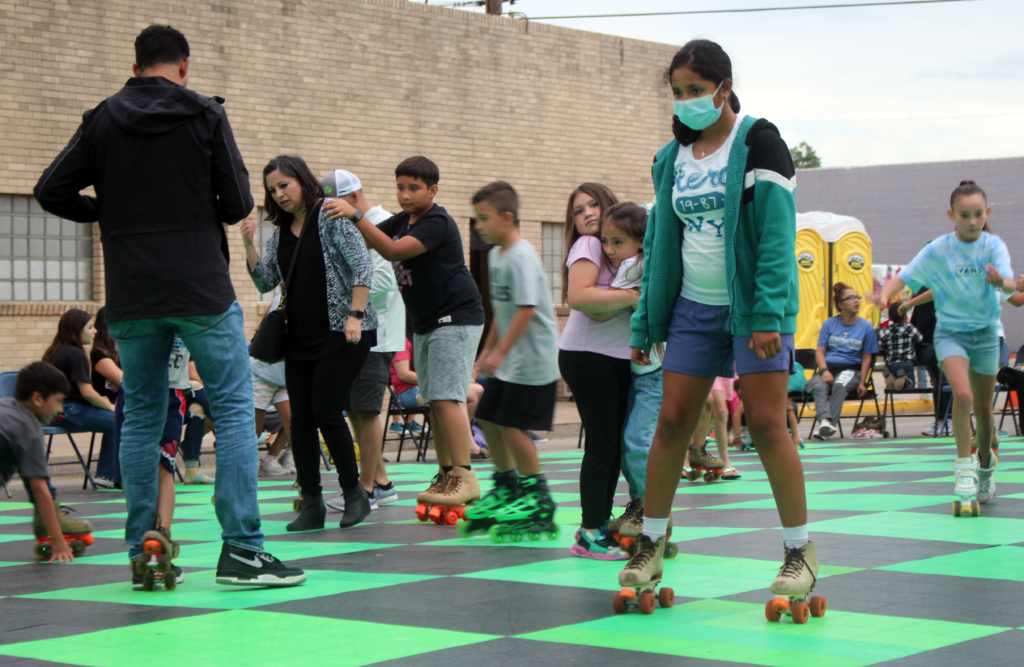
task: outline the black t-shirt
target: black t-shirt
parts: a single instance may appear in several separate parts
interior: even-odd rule
[[[345,333],[331,331],[328,311],[326,270],[320,237],[318,220],[320,209],[318,205],[306,218],[304,225],[308,225],[298,253],[296,267],[286,288],[287,295],[288,333],[286,341],[286,359],[306,361],[322,358],[338,350],[346,344]],[[291,231],[289,224],[280,227],[277,260],[281,278],[287,277],[297,238]]]
[[[409,226],[410,214],[403,212],[378,225],[379,229],[396,241],[406,236],[412,236],[424,244],[428,252],[400,262],[393,262],[396,279],[406,307],[412,316],[414,332],[423,335],[445,325],[484,325],[484,314],[480,293],[466,265],[460,233],[457,224],[444,208],[436,205],[414,225]]]
[[[68,344],[64,344],[58,350],[50,362],[65,375],[71,386],[70,393],[66,396],[65,401],[83,403],[87,402],[81,395],[77,382],[91,383],[89,360],[84,350]]]
[[[107,379],[95,369],[100,361],[106,359],[111,359],[120,368],[118,359],[97,348],[93,347],[90,352],[90,359],[92,368],[91,373],[91,383],[94,389],[102,396],[107,397],[113,404],[117,398],[117,394],[106,388]]]
[[[933,341],[934,331],[937,323],[934,302],[929,302],[914,307],[910,321],[922,334],[924,344],[932,345]],[[918,296],[929,289],[923,286],[914,296]]]

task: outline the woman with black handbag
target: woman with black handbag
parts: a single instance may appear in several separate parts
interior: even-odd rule
[[[301,157],[284,155],[273,158],[263,170],[266,218],[276,226],[261,260],[253,244],[257,225],[252,218],[242,223],[241,229],[250,276],[258,289],[265,294],[283,282],[283,299],[275,317],[266,317],[249,352],[264,361],[273,362],[277,349],[284,328],[283,352],[287,390],[291,401],[293,452],[302,501],[298,518],[287,526],[288,531],[323,529],[326,512],[320,483],[319,430],[336,465],[346,504],[340,527],[356,526],[370,514],[369,497],[359,483],[352,437],[342,412],[343,402],[376,340],[377,317],[368,295],[374,269],[359,231],[348,218],[333,219],[320,212],[325,192]]]

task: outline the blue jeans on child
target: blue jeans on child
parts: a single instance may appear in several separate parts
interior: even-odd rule
[[[57,425],[72,433],[79,432],[103,433],[97,464],[97,476],[108,478],[116,482],[120,480],[120,472],[114,458],[116,449],[113,437],[114,429],[114,412],[88,404],[76,402],[67,402],[64,411]]]
[[[630,500],[644,497],[648,455],[657,425],[663,394],[662,380],[664,372],[660,368],[653,372],[641,375],[634,373],[628,397],[627,410],[627,419],[623,434],[621,470],[628,483]]]
[[[225,312],[213,315],[119,321],[109,323],[110,333],[117,343],[124,374],[125,403],[120,455],[124,491],[128,507],[125,535],[130,558],[141,554],[142,534],[153,528],[157,510],[159,449],[157,445],[167,417],[168,395],[168,361],[175,332],[183,339],[205,382],[211,409],[218,416],[217,473],[215,489],[215,508],[224,541],[235,547],[262,552],[263,542],[257,498],[258,460],[251,375],[240,306],[235,301]]]

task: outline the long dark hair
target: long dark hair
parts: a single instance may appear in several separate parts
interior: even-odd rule
[[[285,155],[279,155],[271,160],[263,169],[263,185],[265,192],[265,203],[266,221],[270,222],[277,226],[291,225],[294,218],[293,214],[284,211],[273,198],[267,186],[267,175],[276,170],[300,182],[307,214],[312,211],[318,201],[325,196],[322,186],[303,159],[299,156]]]
[[[962,196],[969,196],[975,194],[981,194],[985,200],[987,206],[987,195],[983,189],[973,180],[963,180],[952,192],[950,198],[950,209],[955,211],[955,206],[956,199]],[[987,219],[982,231],[991,232]]]
[[[603,211],[601,221],[600,229],[603,234],[606,224],[610,223],[624,232],[632,239],[640,241],[641,245],[637,258],[637,262],[632,266],[632,272],[637,276],[642,276],[643,270],[644,255],[642,244],[647,230],[648,216],[647,209],[630,201],[625,201],[616,204]],[[607,256],[603,255],[603,264],[611,269]]]
[[[120,366],[118,352],[116,342],[110,335],[106,320],[107,319],[106,306],[100,308],[96,315],[95,322],[96,333],[94,337],[92,348],[101,351],[114,361],[116,365]]]
[[[719,85],[726,79],[732,79],[731,59],[720,45],[709,40],[697,39],[686,43],[674,56],[664,75],[664,82],[670,85],[673,72],[681,67],[687,67],[702,78]],[[692,129],[684,124],[673,114],[673,134],[682,145],[687,146],[701,138],[701,131]],[[731,91],[728,99],[730,106],[735,113],[740,112],[740,102],[735,92]]]
[[[573,245],[581,236],[575,226],[574,217],[573,203],[578,194],[585,193],[594,198],[601,207],[602,217],[609,208],[618,203],[618,199],[606,185],[593,182],[586,182],[575,188],[569,196],[566,210],[565,243],[565,256],[562,263],[562,303],[567,302],[568,280],[568,268],[566,261]]]
[[[64,345],[70,345],[84,351],[82,340],[82,332],[92,317],[88,312],[78,309],[70,309],[63,314],[59,320],[57,333],[53,341],[42,356],[42,361],[51,363],[58,350]]]

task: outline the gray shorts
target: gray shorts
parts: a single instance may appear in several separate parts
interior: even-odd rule
[[[395,352],[380,353],[370,352],[367,357],[345,400],[343,409],[347,411],[380,413],[383,408],[384,399],[390,379],[390,368]]]
[[[483,330],[483,325],[454,325],[440,327],[427,334],[414,334],[413,340],[415,369],[417,373],[419,390],[425,404],[435,400],[450,400],[465,403],[479,343]]]

